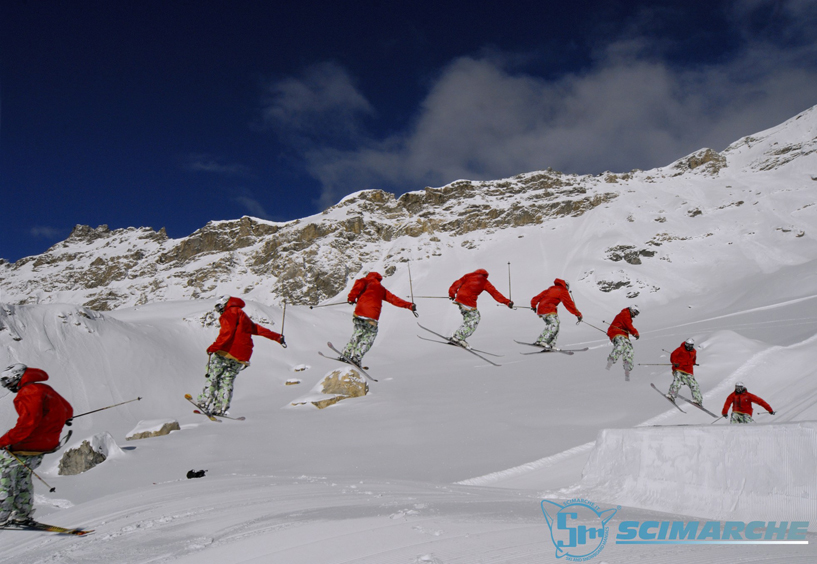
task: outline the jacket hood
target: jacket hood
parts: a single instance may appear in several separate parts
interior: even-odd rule
[[[27,384],[32,383],[45,381],[49,378],[48,374],[44,371],[40,369],[28,367],[24,373],[18,385],[18,389]]]
[[[382,275],[375,271],[371,271],[365,278],[368,280],[375,280],[379,282],[382,281]]]
[[[241,298],[234,297],[230,297],[225,308],[226,309],[232,307],[244,308],[246,304]]]
[[[567,288],[565,280],[559,279],[558,278],[554,280],[554,285],[563,287]]]
[[[487,278],[489,276],[488,272],[484,269],[479,269],[473,272],[473,274],[476,274],[481,275]]]

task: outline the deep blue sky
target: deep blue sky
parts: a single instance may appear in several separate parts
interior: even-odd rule
[[[731,141],[780,122],[817,103],[817,5],[813,0],[669,1],[390,2],[134,1],[17,1],[0,4],[0,256],[10,261],[41,252],[67,236],[74,224],[165,227],[171,237],[184,237],[211,220],[251,215],[282,222],[314,213],[349,193],[367,187],[400,193],[466,178],[498,178],[550,166],[566,172],[593,173],[662,166],[705,145],[721,151]]]

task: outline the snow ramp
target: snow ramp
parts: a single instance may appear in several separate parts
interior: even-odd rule
[[[582,497],[593,501],[674,513],[713,520],[809,521],[809,531],[817,531],[817,421],[785,424],[762,425],[686,426],[601,430],[578,485],[558,492],[558,496]]]

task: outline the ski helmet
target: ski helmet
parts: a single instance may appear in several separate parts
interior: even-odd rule
[[[694,349],[694,346],[695,342],[693,338],[688,338],[684,343],[686,350],[690,351]]]
[[[8,366],[0,375],[0,385],[5,388],[13,392],[17,391],[19,383],[27,368],[27,366],[20,363],[19,363]]]
[[[640,311],[637,305],[634,304],[628,307],[632,316],[637,316],[640,312]]]
[[[218,298],[215,304],[214,308],[219,312],[223,312],[230,298],[229,296],[223,295]]]
[[[736,382],[735,387],[735,392],[740,394],[746,391],[746,388],[743,382]]]

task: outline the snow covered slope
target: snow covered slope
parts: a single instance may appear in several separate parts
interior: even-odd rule
[[[470,343],[501,355],[497,369],[454,347],[421,341],[411,312],[384,305],[379,334],[366,362],[379,380],[369,395],[320,410],[289,405],[339,364],[316,355],[329,340],[341,346],[351,333],[351,307],[287,306],[285,329],[289,348],[258,338],[251,366],[238,376],[232,412],[248,420],[215,424],[196,414],[181,395],[202,389],[207,347],[217,335],[210,298],[189,299],[193,290],[156,265],[156,293],[136,307],[117,301],[150,277],[122,281],[114,310],[98,312],[82,305],[96,289],[64,286],[49,278],[67,263],[6,265],[0,319],[0,366],[19,361],[47,370],[52,384],[81,412],[143,395],[144,400],[77,419],[72,444],[107,430],[123,452],[83,475],[57,476],[57,455],[48,456],[39,470],[56,494],[35,483],[38,518],[56,524],[95,528],[88,538],[64,538],[18,532],[0,533],[0,562],[193,562],[382,563],[564,562],[558,559],[539,505],[542,498],[582,491],[599,503],[623,504],[612,523],[652,518],[688,519],[736,499],[715,480],[720,443],[703,439],[695,455],[710,460],[709,507],[690,496],[670,495],[649,505],[620,469],[626,459],[602,441],[603,455],[582,474],[601,430],[623,429],[668,441],[740,433],[698,411],[678,412],[648,386],[651,381],[664,390],[672,380],[667,366],[638,366],[627,383],[619,365],[604,371],[609,342],[597,329],[628,304],[638,301],[636,364],[668,363],[668,353],[690,336],[699,343],[698,377],[708,408],[719,410],[736,379],[772,404],[779,414],[758,417],[754,432],[767,437],[789,424],[809,427],[817,417],[817,275],[814,224],[814,108],[779,127],[738,142],[718,156],[702,152],[655,171],[577,179],[575,186],[617,195],[575,216],[564,214],[504,229],[499,226],[396,236],[386,242],[363,241],[368,253],[361,267],[391,271],[383,285],[404,298],[411,293],[405,259],[410,259],[414,295],[444,297],[450,283],[466,272],[486,267],[495,286],[522,307],[511,311],[481,296],[482,321]],[[810,534],[810,545],[781,547],[687,546],[668,548],[608,545],[596,562],[815,562],[817,536]],[[575,355],[533,354],[512,340],[533,340],[543,323],[524,305],[557,277],[567,278],[587,323],[578,325],[563,309],[559,345],[591,348]],[[239,289],[252,319],[278,331],[281,327],[280,295],[270,293],[271,277],[243,294],[252,269],[224,270],[209,293]],[[454,330],[461,317],[447,299],[417,298],[421,323],[446,334]],[[124,437],[141,420],[177,418],[182,429],[164,437],[126,442]],[[773,479],[806,468],[758,449],[754,456]],[[491,183],[446,188],[500,206],[504,193],[479,193]],[[328,213],[342,216],[372,202],[356,194]],[[446,204],[463,213],[471,203],[451,198],[429,213],[455,221]],[[11,395],[0,399],[0,425],[7,429],[15,422]],[[767,521],[782,516],[755,503],[750,518]],[[215,251],[191,261],[199,266],[228,255]],[[186,480],[190,469],[208,469],[205,478]],[[521,214],[508,199],[501,213]],[[293,376],[304,383],[286,387]],[[92,253],[74,261],[95,261]]]

